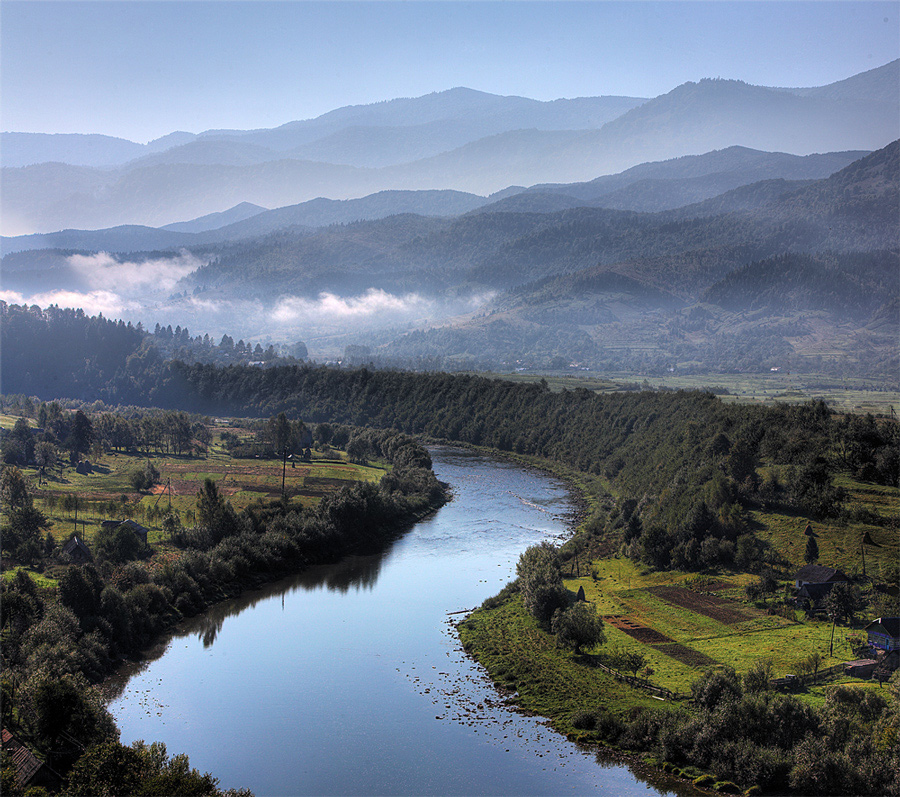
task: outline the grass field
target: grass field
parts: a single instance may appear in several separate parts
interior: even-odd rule
[[[479,661],[502,687],[517,692],[516,703],[524,709],[552,718],[557,729],[564,733],[575,733],[569,718],[579,711],[602,706],[614,713],[624,713],[635,707],[660,706],[659,702],[646,693],[623,684],[593,665],[590,656],[577,656],[557,650],[553,636],[542,631],[517,595],[513,600],[495,609],[475,613],[459,625],[460,636],[465,648],[477,651]]]
[[[39,485],[39,472],[33,467],[22,471],[34,488],[34,504],[51,522],[50,532],[60,542],[76,529],[89,545],[102,520],[130,517],[150,529],[149,543],[162,542],[162,514],[171,506],[185,525],[192,525],[198,492],[207,477],[216,482],[219,492],[239,511],[260,500],[274,500],[281,496],[283,462],[279,459],[233,459],[218,442],[222,429],[214,429],[214,441],[207,455],[200,457],[151,456],[150,460],[160,473],[159,482],[150,491],[136,491],[131,484],[131,474],[146,465],[147,457],[142,455],[108,453],[91,462],[90,473],[79,473],[69,465],[49,471]],[[356,481],[379,481],[386,469],[380,465],[363,466],[349,463],[344,452],[333,450],[327,454],[314,453],[312,462],[288,463],[284,469],[284,487],[289,498],[306,506],[315,505],[326,495]],[[0,423],[11,427],[16,417],[3,415]],[[70,504],[72,496],[78,499],[78,511]]]
[[[795,672],[797,661],[816,651],[821,654],[823,668],[854,658],[845,637],[848,631],[839,628],[835,636],[834,655],[829,657],[830,622],[804,620],[799,612],[795,620],[769,614],[747,602],[736,599],[750,579],[746,574],[725,574],[691,589],[696,577],[688,573],[650,571],[628,559],[606,559],[594,563],[594,576],[565,580],[565,586],[574,593],[582,586],[588,599],[605,619],[607,642],[601,649],[620,648],[642,654],[653,669],[652,682],[678,693],[688,692],[692,681],[707,667],[726,665],[744,673],[761,659],[771,661],[776,676]]]
[[[770,404],[779,403],[802,403],[814,400],[823,400],[836,411],[888,415],[900,412],[900,391],[887,386],[878,380],[858,378],[842,378],[812,373],[803,374],[780,371],[775,373],[741,374],[672,375],[646,377],[646,387],[680,390],[728,390],[721,397],[723,401]],[[508,374],[482,374],[518,382],[533,383],[545,378],[551,390],[574,389],[579,387],[598,392],[615,392],[645,381],[641,375],[619,373],[599,374],[587,372],[582,375],[565,373],[543,375],[530,373]]]
[[[757,535],[769,541],[783,558],[798,570],[804,563],[804,555],[807,538],[802,534],[808,521],[816,534],[819,550],[819,563],[842,569],[850,576],[863,575],[863,552],[860,544],[866,532],[878,547],[866,545],[865,552],[866,575],[883,579],[900,560],[900,536],[897,526],[900,515],[900,490],[895,487],[860,482],[847,476],[838,476],[834,483],[847,491],[848,497],[846,504],[852,519],[847,522],[835,519],[813,520],[802,517],[758,510],[751,513]]]

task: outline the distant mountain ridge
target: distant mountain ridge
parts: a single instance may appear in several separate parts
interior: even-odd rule
[[[409,99],[338,109],[315,119],[257,131],[208,131],[198,136],[176,133],[146,145],[153,153],[110,168],[45,163],[9,169],[9,151],[24,161],[22,138],[11,151],[4,145],[2,212],[4,232],[110,227],[125,224],[163,226],[221,211],[244,202],[275,208],[318,198],[353,199],[387,190],[449,189],[485,196],[513,185],[584,182],[641,164],[737,146],[792,155],[877,149],[900,136],[899,60],[873,70],[818,89],[773,89],[727,80],[706,80],[684,84],[655,99],[601,97],[545,102],[460,89]]]
[[[786,181],[801,178],[825,178],[866,153],[846,152],[804,156],[759,152],[738,146],[701,155],[639,165],[619,174],[602,177],[587,183],[540,185],[529,188],[510,188],[488,197],[458,191],[385,191],[350,200],[317,199],[269,210],[245,201],[226,211],[159,227],[128,225],[96,230],[65,230],[60,232],[1,238],[0,253],[42,248],[87,249],[121,252],[204,245],[256,237],[289,228],[294,230],[382,218],[407,212],[427,216],[452,216],[475,211],[486,213],[549,213],[580,207],[598,207],[653,212],[692,205],[710,196],[710,206],[682,212],[706,215],[758,206],[764,199],[758,188],[753,198],[731,199],[738,204],[717,209],[714,200],[733,187],[756,183],[761,177],[778,176],[780,193],[770,185],[766,190],[765,201],[783,193],[790,187]]]

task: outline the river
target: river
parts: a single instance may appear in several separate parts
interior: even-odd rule
[[[638,780],[625,766],[599,764],[595,756],[548,729],[540,719],[510,710],[477,665],[462,652],[453,625],[460,613],[496,593],[513,577],[517,556],[530,544],[564,536],[572,506],[563,484],[545,475],[465,451],[440,447],[432,451],[436,475],[452,485],[455,499],[376,555],[348,558],[335,565],[315,568],[224,603],[185,623],[145,661],[120,675],[110,705],[125,744],[137,739],[165,742],[170,753],[187,752],[193,768],[214,773],[223,788],[249,787],[256,795],[547,795],[578,794],[639,795],[667,793]]]

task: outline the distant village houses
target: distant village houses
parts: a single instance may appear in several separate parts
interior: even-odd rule
[[[149,530],[145,527],[131,519],[123,520],[110,520],[101,522],[101,527],[105,530],[112,530],[123,525],[134,533],[144,545],[147,545]]]
[[[75,534],[62,548],[62,552],[68,555],[73,563],[81,564],[93,561],[93,557],[87,545]]]

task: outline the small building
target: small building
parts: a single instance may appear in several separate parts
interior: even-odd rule
[[[900,650],[900,617],[881,617],[868,624],[865,629],[870,647],[888,652]]]
[[[828,591],[835,583],[848,582],[849,578],[841,570],[815,564],[809,564],[801,568],[795,575],[795,585],[798,590],[802,588],[805,584],[815,584],[828,585]]]
[[[863,679],[867,679],[871,677],[878,663],[876,659],[860,659],[853,661],[844,663],[844,674],[851,677]]]
[[[797,601],[803,606],[808,606],[808,608],[818,610],[824,606],[824,601],[833,586],[832,582],[820,584],[814,583],[805,583],[798,591],[796,597]]]
[[[63,547],[62,552],[70,557],[73,562],[81,564],[93,561],[93,557],[87,545],[75,534]]]
[[[14,768],[17,785],[24,790],[34,787],[40,787],[54,792],[58,790],[63,782],[61,776],[45,763],[41,761],[7,729],[2,728],[2,748]]]
[[[124,526],[133,532],[145,546],[147,546],[149,530],[145,527],[131,519],[101,521],[101,528],[111,530],[120,526]]]

